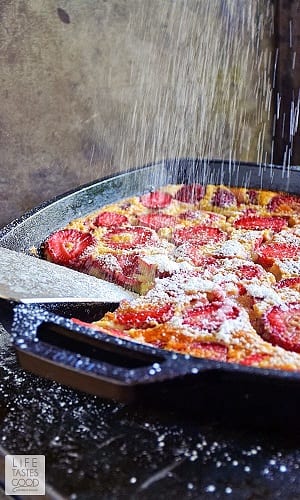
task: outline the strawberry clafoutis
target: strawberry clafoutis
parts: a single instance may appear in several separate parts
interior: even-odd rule
[[[95,212],[72,221],[67,226],[51,234],[42,246],[43,257],[51,261],[114,282],[138,293],[139,297],[129,302],[124,300],[114,312],[108,312],[98,321],[84,325],[130,340],[189,355],[257,367],[300,371],[300,197],[285,193],[223,186],[191,184],[187,185],[169,185],[139,196],[134,196],[100,208]]]

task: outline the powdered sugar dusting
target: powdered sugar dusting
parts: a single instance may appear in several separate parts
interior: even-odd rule
[[[195,203],[176,200],[176,194],[182,186],[169,185],[158,190],[167,193],[170,200],[166,206],[154,207],[143,204],[139,197],[112,204],[110,210],[127,216],[129,222],[120,229],[94,228],[91,224],[91,230],[100,242],[95,250],[96,262],[90,266],[91,271],[97,273],[97,264],[102,263],[108,271],[112,268],[113,278],[140,292],[142,296],[127,305],[123,303],[121,308],[133,322],[129,330],[131,339],[156,345],[179,352],[237,362],[260,351],[269,355],[260,362],[262,366],[281,367],[300,368],[300,354],[286,352],[281,348],[275,347],[262,338],[266,312],[273,306],[298,297],[298,291],[276,290],[276,280],[287,277],[300,275],[300,259],[285,259],[283,254],[275,257],[273,266],[262,259],[259,250],[261,245],[268,246],[274,242],[295,244],[298,248],[300,230],[297,226],[287,228],[287,218],[283,229],[279,226],[269,230],[271,214],[266,213],[266,201],[272,198],[272,192],[256,192],[253,200],[245,190],[238,188],[231,191],[228,186],[206,186],[202,198]],[[259,218],[260,224],[257,230],[237,229],[234,224],[242,212],[246,228],[253,214]],[[226,192],[229,198],[239,202],[229,206],[214,205],[215,193]],[[108,323],[116,332],[119,328],[126,333],[127,323],[119,326],[117,311],[115,316],[109,312]],[[172,222],[172,227],[163,226],[166,215]],[[294,214],[289,219],[291,224],[296,224],[298,215]],[[89,227],[81,220],[78,228]],[[257,367],[257,358],[253,362]]]

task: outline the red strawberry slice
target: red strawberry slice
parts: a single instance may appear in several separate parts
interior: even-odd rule
[[[277,216],[263,216],[247,215],[241,217],[233,223],[236,228],[244,229],[255,230],[271,229],[276,232],[282,231],[283,227],[287,226],[287,222],[285,218]]]
[[[218,207],[224,208],[229,207],[236,204],[237,201],[235,195],[228,189],[222,188],[218,188],[214,193],[211,200],[211,204]]]
[[[93,222],[95,226],[100,227],[105,227],[120,226],[124,224],[128,223],[128,219],[125,215],[119,214],[115,212],[104,211],[97,216]]]
[[[122,271],[116,274],[116,277],[118,281],[118,284],[125,286],[130,287],[139,293],[141,292],[141,287],[142,285],[144,290],[150,288],[154,285],[154,281],[156,274],[156,269],[153,265],[145,263],[142,258],[137,255],[128,255],[117,255],[118,262],[121,267]]]
[[[227,239],[227,234],[221,230],[217,228],[204,226],[205,225],[195,225],[197,226],[181,228],[175,231],[173,236],[174,242],[177,245],[187,242],[198,245],[204,245],[212,243],[216,243],[224,241]]]
[[[131,338],[130,336],[126,334],[121,330],[105,327],[105,328],[94,323],[91,323],[80,320],[77,318],[71,318],[71,322],[72,321],[80,326],[82,326],[98,330],[102,332],[103,333],[109,334],[117,337],[124,338]]]
[[[239,313],[239,309],[234,306],[226,304],[226,305],[222,302],[211,302],[213,303],[196,305],[190,308],[186,309],[183,319],[183,323],[189,326],[194,327],[207,332],[217,331],[224,322],[228,319],[234,319],[238,317]]]
[[[138,246],[145,245],[152,245],[158,242],[156,233],[149,228],[142,227],[138,226],[134,226],[134,227],[114,229],[109,230],[104,234],[102,238],[104,242],[112,248],[121,249],[129,249],[134,248]]]
[[[246,192],[248,200],[248,203],[253,204],[258,204],[258,194],[256,190],[251,189]]]
[[[116,317],[117,321],[127,329],[134,328],[139,328],[144,329],[160,324],[164,323],[169,320],[173,316],[174,312],[174,307],[172,304],[154,305],[150,304],[146,306],[140,307],[129,306],[131,305],[127,303],[120,306],[116,313]]]
[[[205,192],[205,187],[199,184],[186,184],[188,185],[183,185],[177,192],[175,195],[175,199],[182,202],[189,203],[195,203],[199,201],[204,198]]]
[[[79,230],[73,229],[63,229],[65,230],[60,230],[52,234],[45,242],[43,248],[43,252],[46,259],[57,264],[77,268],[84,264],[84,260],[83,255],[86,250],[96,244],[96,241],[90,233],[85,233]]]
[[[210,266],[214,265],[217,261],[216,257],[210,256],[204,256],[201,251],[201,247],[199,248],[198,248],[194,245],[190,247],[189,258],[190,256],[191,260],[196,267],[200,267],[204,269],[206,269]]]
[[[128,255],[124,254],[126,255],[117,255],[116,257],[120,266],[121,266],[124,275],[128,276],[133,276],[137,271],[139,264],[140,258],[139,256],[134,254],[132,255]]]
[[[265,313],[263,320],[263,338],[271,343],[282,347],[287,350],[300,353],[300,303],[290,303],[284,305],[274,306]]]
[[[152,192],[142,195],[140,198],[141,203],[147,208],[157,209],[160,208],[164,208],[171,204],[172,198],[172,196],[168,193],[163,192],[159,191],[154,191],[156,192]]]
[[[139,256],[135,254],[123,255],[116,254],[116,255],[104,254],[96,257],[92,256],[86,260],[83,270],[88,274],[111,281],[115,283],[138,292],[140,292],[141,280],[141,272],[140,268],[141,260]],[[143,278],[148,280],[147,282],[150,288],[155,277],[155,270],[149,269],[148,275],[144,272]]]
[[[289,194],[278,194],[271,199],[268,204],[266,208],[273,212],[279,211],[282,212],[291,212],[294,210],[299,211],[300,209],[300,198]]]
[[[217,224],[226,220],[225,216],[216,213],[199,210],[188,210],[179,214],[179,219],[187,220],[192,221],[197,221],[203,225],[203,223],[207,224],[208,225],[213,225]]]
[[[134,290],[138,290],[140,282],[138,276],[140,258],[136,255],[117,255],[116,257],[121,270],[117,270],[114,275],[113,281],[122,286],[130,288]]]
[[[161,213],[152,213],[144,215],[143,215],[138,218],[139,222],[140,225],[149,227],[155,230],[158,230],[164,227],[171,227],[175,225],[176,221],[177,220],[175,216],[170,215]]]
[[[192,220],[194,221],[198,219],[203,219],[204,214],[205,213],[198,210],[188,210],[179,214],[179,218],[185,220]]]
[[[246,294],[247,290],[245,286],[241,283],[237,283],[236,285],[238,290],[238,295],[242,296]]]
[[[184,259],[184,260],[189,259],[191,260],[193,264],[197,267],[201,267],[205,269],[209,266],[213,265],[217,262],[217,258],[212,256],[207,256],[203,255],[203,249],[201,245],[198,245],[187,243],[178,248],[180,257]]]
[[[300,246],[286,243],[274,242],[272,243],[267,243],[260,246],[257,250],[257,262],[264,267],[269,267],[273,265],[275,259],[281,259],[279,260],[290,258],[294,258],[300,256]]]
[[[300,277],[296,277],[292,278],[286,278],[279,281],[276,286],[277,289],[281,289],[287,287],[296,289],[300,291]]]
[[[227,361],[227,356],[228,350],[227,346],[217,343],[213,342],[213,343],[193,341],[190,347],[192,355],[200,356],[205,358],[212,359],[218,361]]]
[[[242,279],[245,279],[250,280],[254,278],[260,277],[262,274],[262,270],[259,266],[253,265],[249,265],[245,264],[247,265],[243,265],[238,268],[238,273]]]
[[[238,362],[241,364],[247,366],[256,366],[262,361],[269,357],[269,354],[265,353],[254,353],[247,356],[243,359]]]

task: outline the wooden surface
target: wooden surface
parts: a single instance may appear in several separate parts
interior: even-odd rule
[[[270,0],[91,0],[72,2],[65,0],[0,0],[0,227],[42,202],[85,183],[110,174],[157,160],[179,156],[230,158],[246,161],[268,161],[270,146],[269,121],[270,87],[268,76],[273,19]]]

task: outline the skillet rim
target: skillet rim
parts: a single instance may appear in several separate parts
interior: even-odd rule
[[[178,158],[164,159],[158,161],[154,161],[141,166],[134,167],[129,169],[111,174],[80,185],[41,203],[27,211],[19,217],[13,220],[1,229],[0,227],[0,245],[3,246],[3,241],[7,235],[24,222],[48,207],[77,193],[86,191],[94,186],[101,185],[103,182],[116,179],[120,179],[128,174],[146,170],[161,165],[169,168],[182,162],[185,164],[213,164],[218,166],[222,166],[230,164],[237,168],[241,166],[246,168],[257,169],[274,170],[278,174],[283,171],[281,165],[265,164],[259,164],[254,162],[250,162],[220,159],[183,157]],[[234,372],[239,372],[246,375],[260,375],[269,379],[292,381],[297,381],[300,377],[300,372],[293,372],[286,370],[269,369],[256,367],[251,367],[236,363],[223,363],[213,360],[203,359],[205,363],[213,366],[209,370],[213,370],[230,373]],[[296,166],[290,166],[289,171],[300,174],[300,168]],[[283,187],[280,189],[285,192],[290,192]],[[190,356],[191,359],[200,359]],[[144,344],[140,344],[142,350]],[[281,176],[282,181],[286,180]],[[228,372],[225,366],[229,367]],[[229,183],[224,185],[232,185]],[[9,244],[10,249],[12,244]]]

